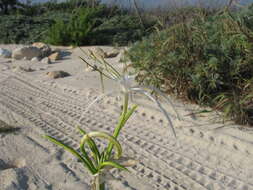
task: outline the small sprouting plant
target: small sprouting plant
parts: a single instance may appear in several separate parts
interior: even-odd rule
[[[79,127],[78,128],[79,131],[83,136],[80,142],[80,147],[78,151],[61,142],[54,138],[49,136],[44,136],[48,139],[55,144],[61,146],[72,154],[81,161],[84,166],[88,170],[90,174],[94,176],[94,182],[92,186],[92,190],[105,190],[105,180],[102,175],[112,168],[117,168],[121,170],[127,170],[126,166],[127,167],[132,166],[137,162],[132,162],[132,164],[123,165],[120,161],[122,154],[122,150],[120,142],[117,139],[119,135],[121,130],[137,108],[137,105],[129,106],[129,101],[134,93],[140,93],[148,97],[152,102],[156,103],[167,119],[169,123],[172,134],[176,136],[175,130],[168,114],[161,104],[148,90],[151,90],[156,93],[163,96],[167,101],[167,102],[173,106],[169,99],[161,93],[158,89],[145,86],[133,85],[134,76],[127,75],[126,70],[122,74],[118,71],[102,57],[97,55],[93,52],[89,51],[89,57],[95,60],[96,64],[92,64],[80,57],[87,65],[91,67],[100,74],[101,83],[103,84],[103,78],[105,77],[118,82],[124,97],[123,109],[118,122],[112,135],[104,132],[92,132],[88,133]],[[101,138],[109,141],[108,145],[105,149],[101,151],[94,140],[94,138]],[[97,98],[88,106],[86,110],[90,109],[90,107],[98,101],[102,99],[106,96],[112,94],[114,91],[113,92],[105,93]],[[90,151],[88,152],[85,146],[86,145],[89,147]]]

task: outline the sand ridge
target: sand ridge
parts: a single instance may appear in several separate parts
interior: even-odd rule
[[[50,65],[25,61],[11,61],[4,59],[0,60],[0,119],[13,125],[21,127],[21,132],[17,134],[5,135],[0,136],[0,158],[6,165],[13,165],[17,156],[26,161],[19,167],[12,167],[8,170],[0,170],[0,179],[4,179],[1,189],[8,186],[8,176],[14,176],[17,186],[12,186],[13,189],[57,189],[61,190],[80,189],[89,189],[88,185],[91,179],[87,173],[72,156],[42,138],[41,134],[49,134],[76,148],[80,140],[80,136],[75,129],[78,124],[88,131],[103,131],[112,132],[119,116],[121,102],[118,96],[108,97],[91,108],[88,112],[84,113],[88,104],[101,93],[98,75],[93,72],[85,72],[84,65],[78,57],[81,53],[79,49],[62,48],[72,53],[63,60]],[[230,122],[223,122],[217,113],[200,114],[195,117],[190,114],[200,108],[194,105],[188,105],[171,98],[184,121],[178,121],[173,117],[178,137],[175,141],[170,135],[166,121],[162,114],[158,113],[151,104],[137,97],[137,101],[143,101],[146,106],[140,107],[123,130],[119,138],[123,145],[124,155],[136,158],[140,162],[130,169],[131,173],[112,170],[111,175],[118,179],[110,182],[114,189],[146,190],[150,189],[161,190],[238,190],[253,190],[253,153],[252,136],[250,130],[246,133],[240,130]],[[59,69],[69,72],[72,76],[60,79],[53,80],[46,77],[45,72]],[[12,66],[25,64],[33,68],[35,72],[21,72],[13,71]],[[113,89],[117,88],[117,84],[106,81],[106,88]],[[118,63],[120,56],[107,60],[121,68]],[[1,69],[7,65],[8,69]],[[107,49],[112,47],[101,47]]]

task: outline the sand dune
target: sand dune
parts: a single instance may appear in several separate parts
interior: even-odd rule
[[[96,104],[87,113],[83,113],[91,101],[101,94],[99,79],[98,73],[85,71],[85,65],[77,56],[84,56],[78,48],[73,49],[60,47],[66,53],[64,58],[52,64],[44,64],[40,62],[33,62],[24,60],[18,61],[13,61],[9,59],[0,59],[0,120],[17,127],[22,130],[13,134],[0,135],[0,190],[70,190],[89,189],[91,177],[73,157],[41,137],[44,134],[49,134],[77,148],[80,138],[75,126],[79,125],[88,131],[103,131],[112,132],[119,116],[121,102],[118,95],[108,97]],[[171,97],[176,108],[184,120],[178,122],[173,111],[169,108],[176,130],[178,139],[174,139],[169,132],[166,120],[153,105],[141,97],[135,97],[135,101],[142,104],[122,132],[119,138],[123,145],[124,155],[134,158],[140,162],[130,169],[131,173],[114,170],[110,173],[116,178],[108,183],[116,190],[253,190],[253,134],[249,128],[235,125],[231,122],[224,123],[219,114],[214,112],[197,114],[198,111],[209,108],[201,108],[195,105],[186,104]],[[66,78],[54,79],[49,78],[45,73],[55,70],[64,70],[72,75]],[[121,69],[120,56],[107,60]],[[106,80],[106,90],[118,89],[118,85]],[[27,72],[16,68],[21,66],[31,68],[33,72]],[[0,45],[9,49],[14,49],[17,45]],[[106,52],[113,47],[102,47]],[[83,47],[86,49],[95,47]]]

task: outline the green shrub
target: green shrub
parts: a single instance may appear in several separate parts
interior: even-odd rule
[[[15,14],[17,15],[2,15],[0,18],[0,43],[7,43],[24,44],[28,44],[37,41],[44,41],[44,40],[47,36],[47,32],[52,24],[54,23],[54,20],[60,18],[66,20],[69,16],[70,18],[69,13],[65,13],[57,12],[53,11],[55,12],[48,12],[42,15],[35,16],[31,17],[23,15]]]
[[[55,24],[50,28],[48,36],[49,37],[47,41],[52,44],[59,45],[107,45],[112,44],[125,45],[130,42],[134,42],[141,39],[145,35],[147,34],[147,30],[140,25],[138,17],[132,15],[128,15],[123,12],[119,13],[119,9],[115,8],[110,9],[104,6],[99,6],[95,8],[84,8],[76,9],[72,16],[69,20],[57,20]],[[145,24],[146,28],[149,28],[154,25],[154,21],[146,21]]]
[[[16,0],[0,0],[0,14],[9,14],[9,12],[13,10],[17,5],[19,5],[18,1]]]
[[[29,5],[24,5],[16,10],[10,15],[4,15],[0,17],[0,30],[2,35],[0,37],[0,43],[21,43],[25,44],[34,42],[35,41],[43,41],[55,45],[110,45],[114,44],[123,45],[139,40],[145,35],[147,35],[150,28],[154,23],[153,19],[146,19],[144,23],[145,25],[145,29],[141,26],[137,17],[124,10],[120,9],[117,7],[107,7],[98,3],[93,8],[83,1],[75,0],[67,2],[59,3],[48,2],[48,3]]]
[[[47,18],[38,20],[24,16],[20,16],[8,15],[10,16],[5,15],[0,17],[0,31],[1,35],[0,39],[0,43],[28,43],[28,41],[39,40],[43,36],[39,35],[43,32],[43,29],[47,28],[48,24],[50,24],[50,22]]]
[[[107,19],[102,20],[102,24],[95,28],[93,32],[94,37],[91,42],[91,44],[103,45],[108,44],[127,45],[128,43],[143,39],[141,38],[149,33],[147,29],[149,28],[154,25],[154,21],[149,21],[145,22],[147,30],[146,29],[140,26],[139,18],[135,16],[131,15],[117,15]]]
[[[66,45],[70,39],[70,36],[68,34],[67,30],[66,30],[64,21],[61,19],[57,19],[59,20],[56,20],[54,25],[50,28],[48,37],[47,42],[54,45],[58,45],[63,44],[61,45]]]
[[[128,55],[139,74],[138,78],[140,82],[154,85],[161,88],[168,93],[173,93],[185,99],[192,100],[201,104],[211,105],[216,108],[224,110],[225,115],[233,118],[236,122],[244,124],[253,124],[253,42],[253,35],[252,31],[240,18],[230,14],[226,10],[224,13],[213,16],[197,16],[191,21],[183,22],[175,24],[166,30],[150,36],[150,37],[134,45],[130,50]]]
[[[56,23],[50,28],[47,42],[51,44],[58,45],[68,45],[70,44],[75,45],[79,45],[88,44],[89,42],[90,35],[96,23],[96,17],[99,13],[99,9],[85,8],[79,8],[81,9],[76,9],[69,21],[64,21],[61,19],[56,20]]]

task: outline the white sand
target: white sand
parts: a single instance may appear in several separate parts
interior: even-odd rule
[[[49,65],[27,61],[12,61],[8,59],[0,59],[0,119],[14,126],[21,127],[21,131],[14,134],[0,135],[0,190],[88,190],[91,178],[81,165],[69,154],[41,137],[44,134],[52,135],[69,144],[77,147],[80,137],[76,131],[76,125],[81,125],[86,131],[104,131],[111,132],[116,124],[120,111],[121,101],[117,94],[106,98],[101,102],[93,106],[88,113],[83,114],[87,106],[96,97],[101,94],[99,78],[96,72],[85,72],[85,65],[77,56],[84,56],[78,48],[74,49],[60,47],[66,52],[66,56],[61,60]],[[171,108],[167,109],[172,113],[178,139],[173,139],[169,133],[166,119],[152,104],[140,97],[135,97],[135,101],[145,105],[138,108],[138,112],[130,120],[122,132],[119,139],[123,146],[124,156],[129,156],[138,160],[139,164],[130,169],[131,173],[112,170],[112,175],[117,179],[109,182],[115,190],[200,190],[253,190],[253,134],[250,128],[235,125],[231,122],[223,123],[219,113],[192,114],[201,110],[210,108],[201,108],[195,105],[185,104],[172,98],[174,104],[184,121],[177,121]],[[61,70],[71,73],[70,77],[58,79],[51,79],[46,76],[47,71]],[[106,81],[106,91],[118,89],[118,84]],[[107,60],[119,68],[123,66],[118,63],[121,56]],[[19,66],[32,68],[34,72],[24,72],[13,68]],[[17,45],[0,45],[8,49],[14,49]],[[103,47],[107,51],[113,47]],[[95,47],[84,47],[86,49]]]

